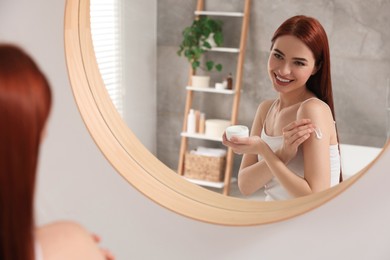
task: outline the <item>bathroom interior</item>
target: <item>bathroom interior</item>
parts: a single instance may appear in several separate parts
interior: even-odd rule
[[[283,1],[272,3],[253,1],[250,7],[249,23],[241,84],[241,94],[239,100],[237,123],[250,127],[258,105],[264,100],[276,98],[276,94],[271,85],[266,68],[272,34],[278,25],[292,14],[301,13],[312,15],[321,21],[328,35],[330,44],[333,88],[335,104],[336,122],[339,134],[343,173],[344,179],[347,179],[370,163],[379,153],[386,142],[388,130],[390,63],[388,59],[390,49],[385,44],[387,33],[385,16],[379,16],[382,22],[373,23],[373,19],[379,19],[363,12],[365,4],[361,3],[353,5],[329,2],[299,4],[296,9],[282,8]],[[115,22],[122,33],[113,44],[117,58],[118,86],[109,86],[109,88],[118,88],[122,94],[114,93],[115,102],[120,103],[118,110],[127,124],[150,151],[173,171],[178,172],[178,166],[186,102],[186,98],[189,73],[189,65],[184,57],[177,54],[182,38],[182,31],[193,22],[197,1],[157,1],[155,22],[150,22],[150,16],[134,18],[138,15],[127,10],[125,2],[118,1],[119,8],[111,14],[119,17]],[[224,95],[201,92],[194,94],[191,108],[206,114],[206,134],[208,121],[219,120],[230,121],[233,103],[233,98]],[[223,65],[222,72],[210,72],[198,71],[211,75],[210,88],[227,78],[229,72],[236,77],[237,61],[237,54],[208,52],[205,57]],[[215,19],[221,20],[224,40],[222,47],[239,48],[242,22],[242,17],[226,17],[220,16]],[[229,1],[206,1],[203,9],[212,11],[233,12],[244,12],[244,1],[231,0]],[[237,187],[236,179],[241,157],[235,154],[233,163],[232,178],[229,195],[247,199],[262,200],[264,196],[262,189],[251,196],[242,196]],[[189,138],[187,150],[195,150],[199,147],[224,149],[221,142],[193,139]],[[99,22],[93,23],[99,19],[99,8],[95,7],[97,11],[95,16],[92,8],[91,18],[92,36],[95,47],[102,38],[99,33]],[[217,186],[205,184],[205,188],[222,193],[224,185]],[[150,26],[139,32],[136,27],[135,19]],[[129,49],[145,46],[138,53],[136,59]],[[133,39],[133,31],[137,32],[137,40]],[[142,115],[133,111],[143,111]],[[103,59],[103,72],[106,65]],[[148,73],[139,73],[147,69]],[[143,100],[140,105],[136,100]]]
[[[250,126],[256,107],[262,100],[276,98],[265,70],[271,35],[278,25],[288,17],[297,14],[311,15],[319,19],[327,31],[331,46],[332,74],[337,122],[341,143],[353,149],[351,169],[368,163],[381,153],[380,157],[358,180],[330,200],[299,215],[263,225],[235,226],[215,225],[210,221],[199,221],[185,214],[178,214],[167,206],[146,195],[141,188],[119,174],[114,161],[109,161],[96,145],[97,141],[91,134],[91,126],[85,125],[77,108],[68,73],[64,47],[64,13],[67,1],[38,0],[33,2],[25,0],[0,2],[0,39],[18,43],[31,52],[48,74],[54,89],[54,108],[41,159],[37,193],[37,223],[45,223],[60,218],[72,219],[80,222],[103,237],[102,243],[121,259],[260,259],[312,259],[315,251],[317,259],[331,259],[336,255],[344,259],[386,259],[390,254],[388,247],[390,207],[386,200],[389,196],[388,149],[382,153],[389,135],[389,100],[390,54],[388,25],[390,1],[281,1],[252,0],[244,70],[243,85],[238,116],[238,123]],[[138,1],[112,1],[118,4],[123,26],[120,30],[123,43],[121,50],[123,107],[121,117],[142,144],[174,173],[177,169],[184,112],[186,87],[189,73],[187,61],[176,54],[182,31],[193,19],[197,1],[159,0]],[[209,118],[228,118],[232,106],[223,97],[202,95],[195,105],[201,107]],[[242,11],[242,0],[208,0],[206,6],[214,10]],[[235,46],[239,26],[238,20],[224,20],[225,46]],[[218,81],[232,71],[229,55],[220,55],[224,68],[223,74],[213,73],[213,81]],[[157,186],[152,186],[163,199],[172,194]],[[235,155],[234,166],[236,171],[241,159]],[[312,250],[302,250],[302,243],[308,245]],[[217,195],[221,189],[212,189]],[[130,173],[137,176],[137,169]],[[232,196],[240,196],[232,190]],[[226,218],[231,217],[226,209]]]

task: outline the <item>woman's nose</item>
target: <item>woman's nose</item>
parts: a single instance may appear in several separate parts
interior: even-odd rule
[[[286,62],[282,64],[281,65],[279,68],[279,72],[281,76],[289,75],[291,73],[291,69],[288,63]]]

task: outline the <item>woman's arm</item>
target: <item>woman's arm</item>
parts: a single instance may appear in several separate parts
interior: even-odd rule
[[[303,104],[298,111],[297,116],[299,118],[310,118],[317,127],[322,135],[319,139],[314,133],[303,145],[304,168],[305,178],[314,193],[320,191],[330,188],[331,181],[330,158],[330,151],[331,137],[335,135],[336,133],[334,121],[330,108],[323,102],[319,100],[311,100]]]
[[[329,151],[330,137],[332,132],[333,120],[329,107],[320,101],[316,100],[312,100],[303,104],[299,109],[297,115],[297,120],[305,118],[311,120],[318,130],[320,129],[322,136],[320,140],[314,133],[303,143],[304,171],[304,178],[297,175],[287,168],[287,166],[279,159],[265,143],[261,143],[260,152],[271,171],[290,194],[296,197],[306,195],[326,189],[330,187],[330,164]]]
[[[258,154],[250,154],[244,153],[242,159],[238,175],[238,185],[240,192],[244,195],[248,195],[252,194],[262,187],[271,180],[273,176],[264,160],[258,161]],[[254,119],[252,124],[250,136],[260,135],[267,112],[271,106],[274,100],[268,100],[261,103],[258,108]]]
[[[261,188],[272,179],[273,175],[265,160],[258,161],[258,146],[262,141],[259,136],[262,130],[266,115],[273,101],[264,101],[259,107],[252,125],[251,132],[251,136],[248,138],[234,138],[230,141],[226,140],[226,136],[223,137],[223,144],[232,148],[235,153],[243,154],[240,170],[238,176],[238,185],[242,194],[249,195]],[[285,165],[291,158],[295,157],[298,147],[302,143],[309,137],[313,126],[310,122],[310,120],[304,119],[292,122],[284,129],[285,135],[285,140],[282,149],[276,151],[276,155]]]

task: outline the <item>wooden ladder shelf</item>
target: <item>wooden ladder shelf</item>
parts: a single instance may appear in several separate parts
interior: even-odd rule
[[[237,53],[237,64],[235,76],[235,82],[233,90],[217,90],[213,88],[200,88],[192,87],[191,77],[194,71],[190,68],[185,107],[180,150],[178,166],[178,175],[184,175],[184,170],[185,156],[188,144],[188,138],[195,138],[214,141],[222,141],[222,138],[209,138],[201,134],[190,134],[186,133],[187,125],[187,120],[188,114],[192,106],[193,97],[193,93],[197,91],[220,93],[221,94],[229,94],[234,96],[230,121],[231,125],[233,125],[237,123],[238,112],[241,90],[246,43],[249,23],[250,7],[250,0],[244,0],[244,12],[226,12],[204,11],[204,0],[198,0],[195,15],[221,16],[238,17],[242,17],[242,22],[239,48],[214,48],[210,51]],[[233,160],[234,154],[230,147],[227,151],[225,171],[223,183],[217,184],[214,185],[203,181],[192,181],[195,183],[206,186],[223,188],[223,195],[229,195],[232,176],[233,164]]]

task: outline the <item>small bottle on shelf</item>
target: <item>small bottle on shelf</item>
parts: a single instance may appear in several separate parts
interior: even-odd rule
[[[199,126],[199,132],[200,134],[204,134],[205,132],[205,113],[201,113],[200,115]]]
[[[194,109],[190,109],[190,111],[187,118],[187,133],[188,133],[192,134],[196,132],[196,122],[195,113]]]
[[[201,112],[199,110],[195,110],[195,132],[198,133],[199,131],[200,120],[200,116]]]
[[[227,82],[227,89],[231,90],[232,88],[233,90],[233,82],[232,73],[229,73],[227,79],[226,78]]]

